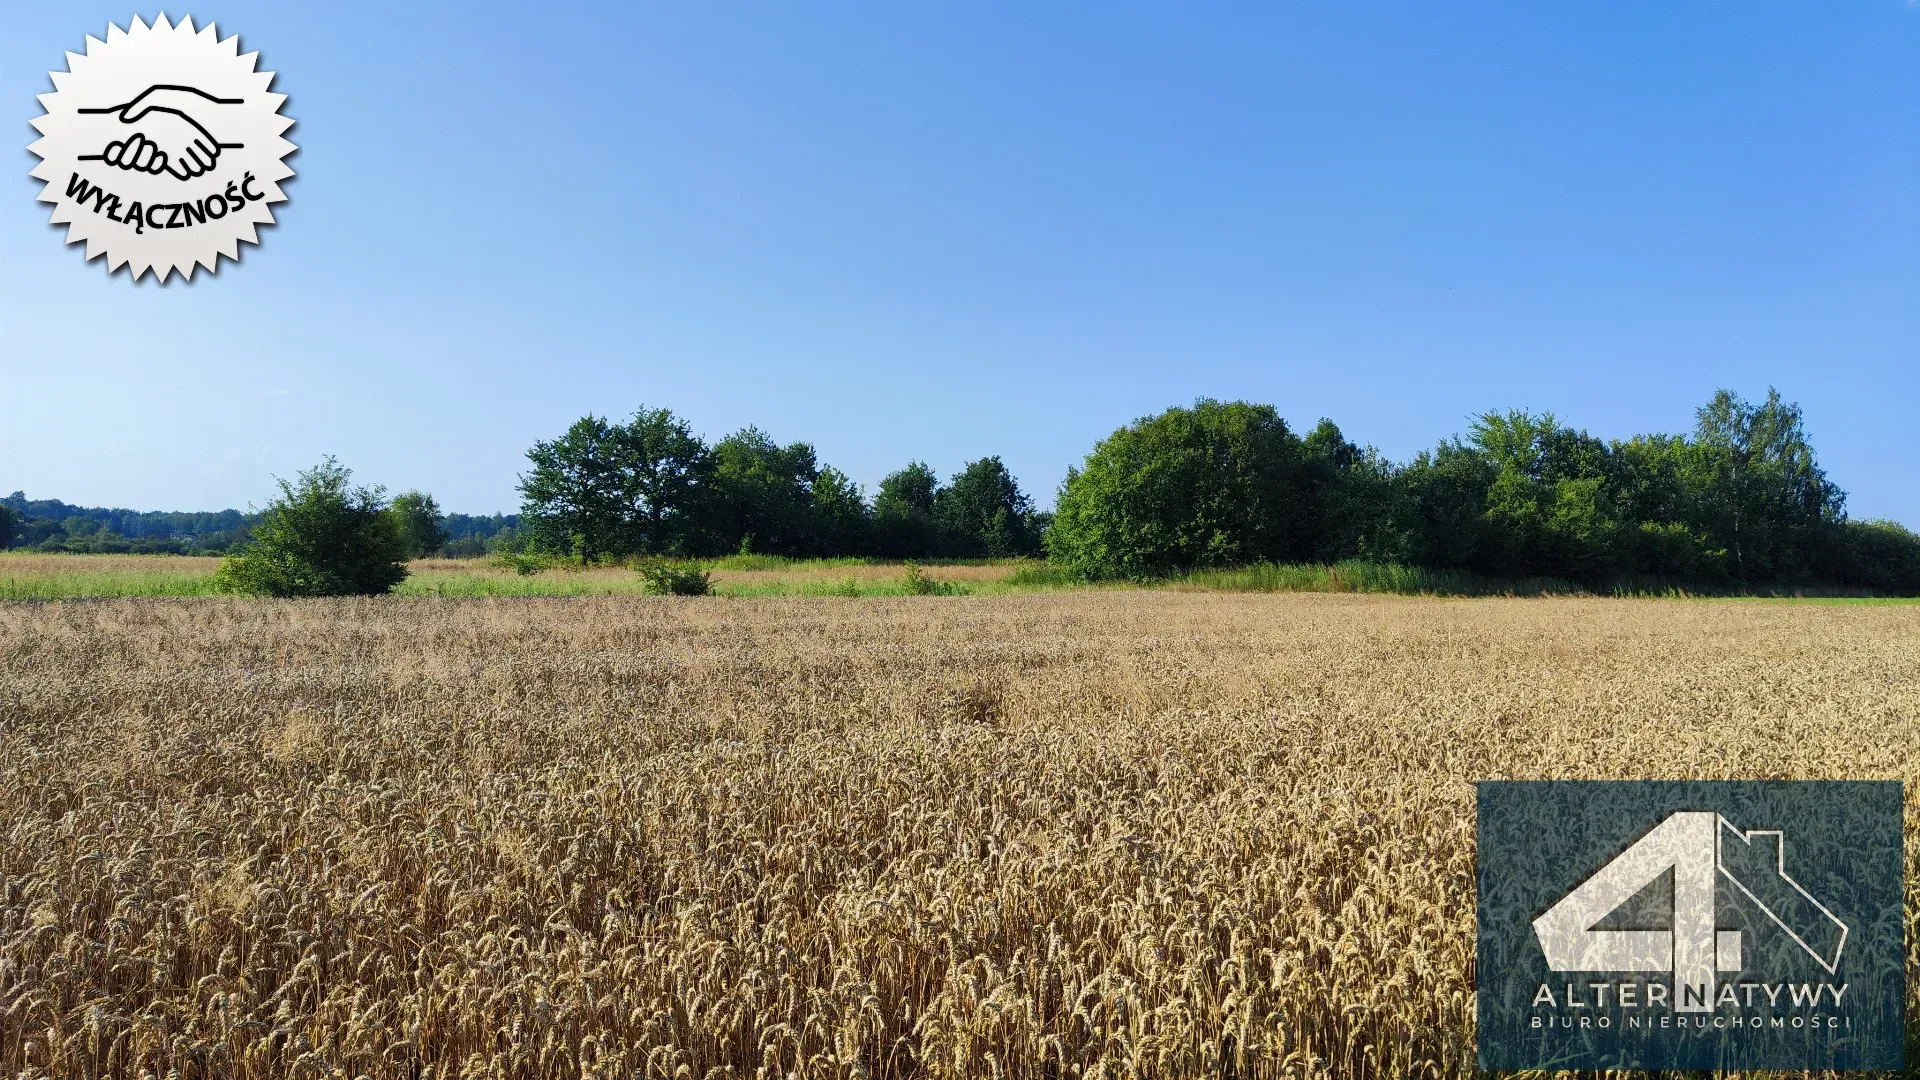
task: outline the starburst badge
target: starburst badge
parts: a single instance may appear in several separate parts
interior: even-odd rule
[[[197,267],[216,272],[220,255],[238,261],[240,242],[259,244],[257,226],[275,223],[270,206],[286,199],[280,185],[294,174],[283,159],[297,148],[282,136],[295,121],[278,113],[287,96],[269,91],[275,73],[256,71],[258,53],[240,54],[237,34],[221,40],[212,22],[196,31],[190,16],[170,25],[163,13],[150,27],[135,16],[127,31],[110,24],[105,41],[88,36],[86,54],[67,53],[68,71],[49,73],[56,92],[38,97],[46,113],[31,120],[41,137],[28,148],[42,159],[30,175],[46,183],[37,199],[55,205],[49,221],[67,225],[66,243],[86,242],[86,260],[105,256],[110,274],[125,266],[135,281],[151,271],[162,282],[175,272],[190,281]]]

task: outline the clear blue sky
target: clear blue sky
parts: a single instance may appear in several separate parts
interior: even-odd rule
[[[297,4],[224,1],[184,12],[240,32],[289,95],[299,174],[263,247],[191,286],[132,285],[58,242],[23,148],[0,212],[0,491],[147,509],[209,509],[263,502],[273,474],[288,475],[332,452],[366,481],[431,490],[453,511],[512,510],[525,447],[583,415],[667,405],[712,439],[752,422],[782,440],[802,439],[865,485],[916,457],[947,473],[997,452],[1042,503],[1095,441],[1125,421],[1202,395],[1272,402],[1296,425],[1333,416],[1352,437],[1403,459],[1490,408],[1545,408],[1604,437],[1682,428],[1717,386],[1760,397],[1771,383],[1802,404],[1823,462],[1858,516],[1920,517],[1920,9],[1911,2],[1109,4]],[[0,38],[0,93],[24,149],[48,70],[130,8],[91,1],[10,6]]]

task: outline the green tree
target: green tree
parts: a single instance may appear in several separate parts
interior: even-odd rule
[[[350,472],[330,456],[319,465],[299,474],[297,483],[277,481],[282,495],[269,503],[252,528],[252,540],[223,562],[219,576],[225,587],[248,594],[293,597],[385,594],[406,578],[406,542],[379,489],[350,485]]]
[[[814,448],[803,441],[781,446],[755,426],[722,438],[713,448],[712,481],[704,496],[702,516],[702,548],[713,555],[743,550],[743,542],[756,552],[798,557],[823,553],[815,507],[814,487],[821,474]]]
[[[702,488],[713,466],[706,446],[668,409],[642,409],[623,425],[590,415],[574,423],[559,439],[537,443],[527,454],[533,467],[520,478],[523,529],[542,550],[579,555],[586,559],[675,552],[685,544]]]
[[[10,506],[0,502],[0,552],[12,548],[12,543],[19,521],[19,514]]]
[[[1548,575],[1588,579],[1614,569],[1621,530],[1608,482],[1612,472],[1610,447],[1583,431],[1566,428],[1553,415],[1511,411],[1483,413],[1470,427],[1470,442],[1494,470],[1486,492],[1485,517],[1490,529],[1481,553],[1481,571],[1504,575]]]
[[[1145,577],[1188,568],[1307,557],[1298,544],[1293,516],[1303,496],[1302,444],[1271,406],[1201,399],[1191,408],[1174,408],[1119,429],[1095,446],[1081,467],[1069,470],[1046,541],[1048,552],[1071,572],[1091,577]]]
[[[1405,538],[1406,559],[1414,564],[1450,569],[1465,569],[1484,564],[1482,553],[1492,529],[1485,515],[1487,497],[1497,471],[1485,455],[1455,439],[1441,442],[1432,452],[1422,452],[1394,476],[1394,514],[1399,533]]]
[[[1302,441],[1304,481],[1300,488],[1311,504],[1302,507],[1294,542],[1312,559],[1326,563],[1357,556],[1388,559],[1404,558],[1404,540],[1394,528],[1394,469],[1375,449],[1351,443],[1332,420],[1323,418]]]
[[[1612,443],[1611,495],[1623,526],[1622,547],[1617,560],[1622,570],[1707,583],[1721,583],[1729,577],[1725,546],[1717,546],[1705,530],[1704,494],[1697,481],[1709,474],[1703,463],[1707,451],[1684,436],[1652,434]]]
[[[827,556],[863,554],[870,546],[871,517],[861,487],[832,466],[821,466],[810,487],[816,554]]]
[[[1783,402],[1777,390],[1770,388],[1765,402],[1755,406],[1724,388],[1697,412],[1696,441],[1700,452],[1693,458],[1692,483],[1700,527],[1714,545],[1725,549],[1732,574],[1741,580],[1762,581],[1807,575],[1832,557],[1828,550],[1837,539],[1839,524],[1845,520],[1844,496],[1818,466],[1797,405]]]
[[[1032,525],[1032,504],[998,456],[992,456],[969,462],[935,497],[934,515],[953,553],[965,557],[1000,557],[1038,553],[1040,540]]]
[[[882,479],[872,507],[873,524],[879,553],[891,558],[924,558],[941,556],[945,550],[935,511],[940,486],[935,472],[925,462],[915,461]]]
[[[559,439],[538,442],[526,453],[533,467],[520,477],[521,517],[532,540],[551,551],[580,554],[589,560],[603,553],[625,554],[631,537],[623,507],[622,436],[613,423],[590,414],[573,423]]]
[[[394,498],[389,509],[407,545],[409,557],[424,558],[440,553],[450,539],[436,502],[431,495],[417,491],[408,491]]]

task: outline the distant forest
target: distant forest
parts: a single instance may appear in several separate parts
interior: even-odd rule
[[[255,515],[232,509],[209,512],[137,511],[128,509],[78,506],[55,499],[28,499],[23,491],[16,491],[0,500],[11,515],[0,509],[0,526],[7,526],[7,535],[0,538],[0,548],[24,548],[53,553],[140,554],[223,554],[246,541]],[[519,523],[518,515],[473,515],[454,513],[439,519],[449,538],[445,551],[451,555],[482,555],[502,536],[510,537]]]

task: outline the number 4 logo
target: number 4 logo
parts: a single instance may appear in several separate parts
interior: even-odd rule
[[[1716,929],[1715,891],[1721,875],[1831,974],[1836,972],[1849,929],[1785,872],[1783,834],[1777,830],[1740,831],[1714,811],[1680,811],[1669,816],[1533,921],[1533,928],[1552,971],[1671,972],[1674,1006],[1681,1012],[1711,1012],[1717,972],[1741,971],[1741,932]],[[1667,871],[1672,871],[1673,897],[1670,930],[1594,930],[1593,926]]]

